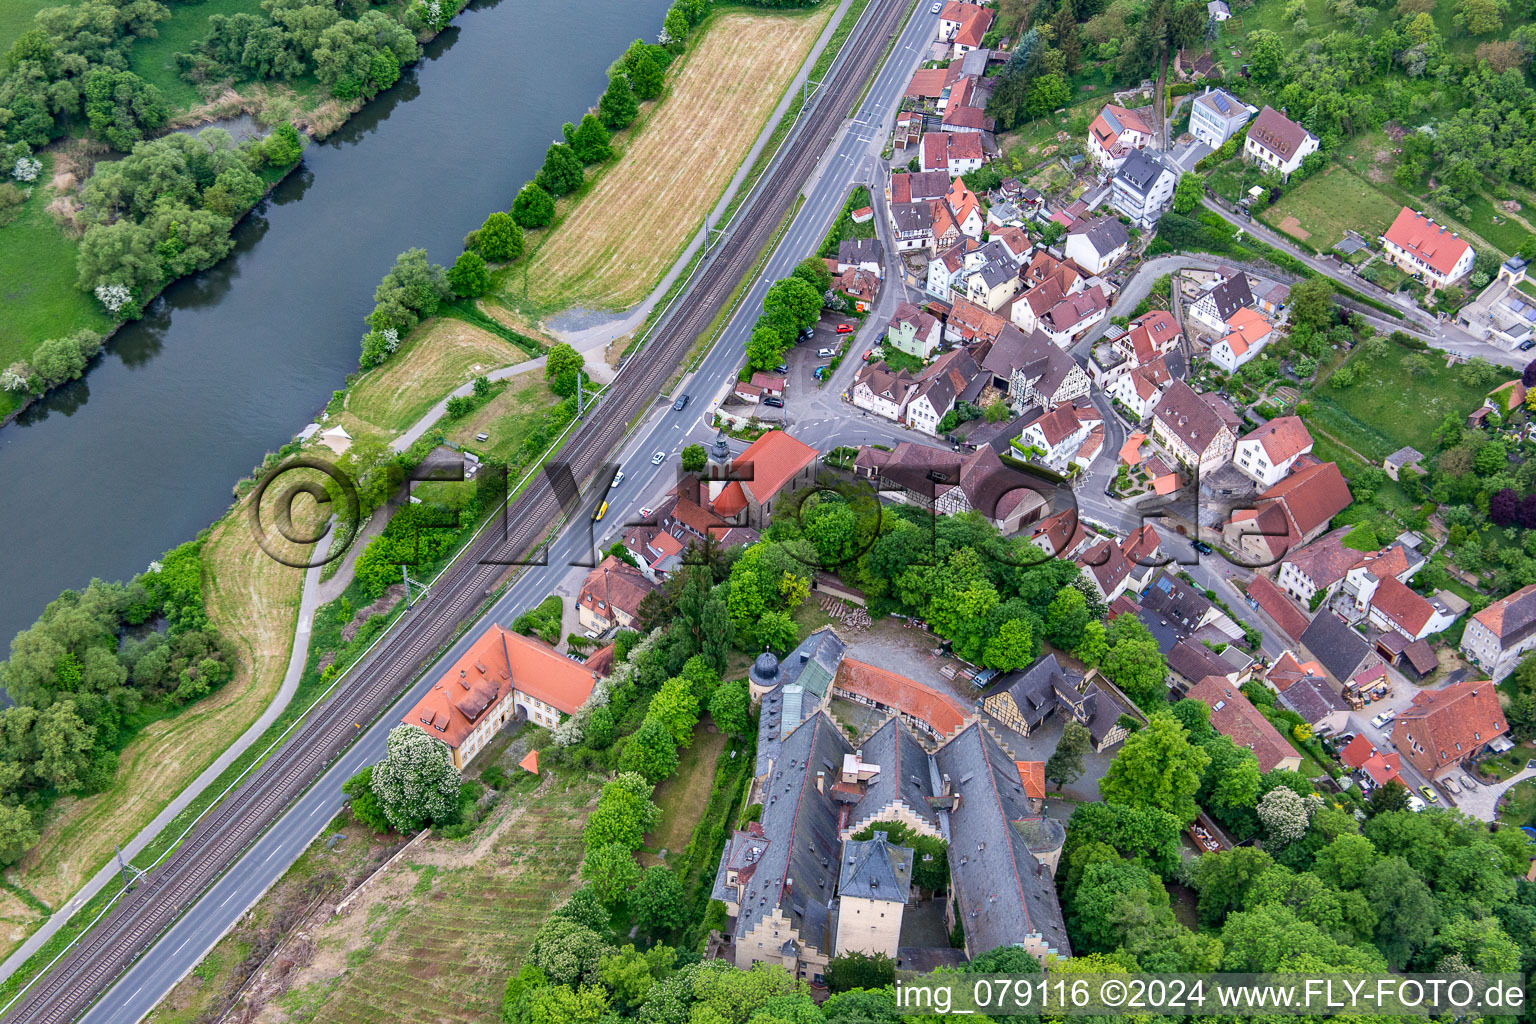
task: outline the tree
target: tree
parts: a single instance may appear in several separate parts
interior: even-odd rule
[[[581,877],[590,887],[592,892],[605,907],[613,909],[627,900],[631,891],[640,881],[640,870],[630,850],[619,844],[608,844],[588,850],[580,871]]]
[[[1133,806],[1145,805],[1169,812],[1183,824],[1194,820],[1198,809],[1193,799],[1200,786],[1201,777],[1210,759],[1205,752],[1190,744],[1182,725],[1170,712],[1162,711],[1152,715],[1144,728],[1128,737],[1100,783],[1100,794],[1105,801]]]
[[[791,274],[804,280],[814,288],[818,294],[823,294],[832,287],[832,274],[825,260],[814,256],[802,260],[795,268]]]
[[[1088,667],[1097,667],[1108,654],[1109,648],[1106,629],[1102,621],[1094,619],[1085,626],[1079,645],[1072,653]]]
[[[1259,797],[1261,782],[1259,767],[1256,757],[1250,749],[1236,746],[1229,736],[1214,736],[1201,744],[1201,748],[1210,758],[1210,763],[1204,774],[1201,793],[1202,803],[1217,812],[1253,807]]]
[[[766,371],[779,364],[783,353],[790,343],[782,333],[770,326],[760,325],[755,327],[750,338],[745,346],[749,367],[754,370]]]
[[[1054,783],[1059,791],[1068,783],[1075,781],[1084,771],[1083,758],[1092,746],[1091,735],[1086,727],[1074,720],[1068,720],[1064,727],[1055,749],[1044,765],[1044,776],[1047,781]]]
[[[511,215],[518,225],[527,229],[541,228],[547,225],[553,217],[555,208],[553,199],[537,181],[526,183],[515,197],[511,210]]]
[[[623,772],[604,786],[597,806],[589,817],[583,834],[588,849],[617,842],[631,850],[640,849],[645,833],[655,826],[660,817],[660,810],[650,799],[654,785],[636,773]]]
[[[825,978],[829,992],[837,993],[860,989],[879,989],[895,984],[895,960],[883,954],[868,954],[854,950],[831,958],[826,967]]]
[[[1167,667],[1155,639],[1142,623],[1134,615],[1119,615],[1111,622],[1106,630],[1108,650],[1101,663],[1102,672],[1143,709],[1154,708],[1165,702]]]
[[[389,831],[390,823],[385,813],[381,802],[372,789],[373,766],[369,765],[363,768],[343,784],[343,793],[348,797],[353,818],[360,823],[379,832]]]
[[[1316,806],[1310,802],[1310,798],[1303,798],[1289,788],[1278,787],[1267,792],[1259,802],[1256,809],[1269,841],[1277,848],[1283,847],[1302,838],[1306,833]]]
[[[668,679],[650,701],[646,719],[660,721],[667,729],[677,746],[686,747],[691,744],[692,735],[699,716],[699,701],[687,679],[679,676]]]
[[[745,736],[751,726],[749,693],[744,681],[738,681],[719,685],[710,697],[708,705],[709,714],[719,728],[730,735]]]
[[[546,357],[545,379],[551,391],[562,397],[571,397],[576,394],[578,374],[582,372],[585,363],[583,356],[567,343],[561,342],[551,347]]]
[[[648,716],[626,743],[619,764],[621,771],[638,773],[651,783],[658,783],[675,772],[679,763],[677,744],[666,725],[657,719]]]
[[[1325,331],[1336,323],[1333,302],[1336,287],[1330,279],[1319,275],[1296,283],[1291,287],[1290,298],[1292,323],[1305,325],[1316,331]]]
[[[1470,35],[1483,35],[1499,31],[1502,27],[1502,16],[1508,5],[1502,0],[1458,0],[1457,13],[1453,19],[1453,25],[1464,27]]]
[[[637,39],[630,46],[621,60],[627,70],[634,95],[642,100],[654,99],[659,96],[665,79],[665,64],[657,52],[658,48],[650,46]]]
[[[522,229],[508,212],[496,211],[489,215],[477,234],[477,245],[479,253],[489,263],[508,263],[519,259],[524,251],[524,239]]]
[[[816,321],[821,313],[822,294],[801,277],[792,276],[776,282],[770,286],[764,297],[763,304],[765,316],[772,320],[782,319],[790,325],[789,332],[792,338],[794,333]]]
[[[557,985],[574,985],[586,979],[595,979],[599,961],[614,950],[593,929],[564,916],[556,915],[549,918],[540,928],[528,954],[528,962],[543,972],[549,981]]]
[[[413,832],[428,824],[449,824],[457,814],[461,778],[448,747],[416,726],[403,724],[391,729],[386,742],[386,756],[374,767],[371,781],[373,790],[390,825],[398,832]]]
[[[701,444],[694,443],[684,447],[680,454],[681,466],[684,472],[695,473],[702,472],[707,464],[708,458],[707,449]]]
[[[647,934],[654,939],[668,935],[683,926],[688,920],[687,900],[682,885],[675,872],[662,864],[648,867],[640,879],[631,901],[636,921]]]
[[[1091,619],[1085,597],[1082,592],[1074,587],[1069,587],[1062,590],[1050,604],[1046,617],[1046,637],[1053,646],[1066,651],[1074,651],[1081,641],[1084,630]]]
[[[571,148],[583,164],[594,164],[604,162],[612,156],[609,133],[595,114],[589,113],[584,116],[574,132],[571,142]]]
[[[1204,179],[1199,175],[1192,173],[1186,173],[1178,178],[1173,197],[1173,211],[1180,214],[1187,214],[1199,207],[1204,197]]]
[[[549,195],[557,197],[571,193],[580,187],[584,178],[582,163],[571,146],[561,143],[552,143],[547,151],[544,163],[535,180]]]
[[[1189,881],[1198,893],[1200,921],[1207,927],[1218,927],[1230,913],[1247,905],[1249,889],[1258,878],[1274,866],[1273,858],[1263,850],[1249,846],[1241,846],[1229,850],[1203,855],[1195,860]]]
[[[784,652],[791,650],[799,641],[799,631],[792,617],[785,611],[771,610],[763,613],[759,619],[755,629],[755,633],[760,643],[769,649]]]
[[[155,252],[155,239],[147,227],[128,220],[120,220],[111,224],[90,226],[82,239],[77,257],[78,286],[83,290],[92,291],[102,285],[124,285],[135,291],[147,290],[160,281],[162,276],[161,262]]]
[[[600,99],[598,109],[598,116],[604,126],[611,132],[618,131],[628,127],[634,120],[638,113],[638,104],[627,77],[621,73],[610,78],[609,86]]]
[[[39,832],[31,814],[25,807],[4,804],[0,804],[0,864],[10,864],[21,858],[38,840]]]
[[[481,296],[489,289],[490,283],[485,260],[475,252],[467,251],[460,254],[454,265],[448,272],[448,281],[453,290],[454,294],[462,298],[471,298]]]

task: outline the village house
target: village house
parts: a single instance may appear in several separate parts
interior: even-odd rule
[[[1126,228],[1116,218],[1100,217],[1077,220],[1069,227],[1064,248],[1065,255],[1091,275],[1102,275],[1129,253],[1130,238]]]
[[[1247,123],[1254,110],[1221,88],[1208,88],[1192,102],[1189,130],[1196,140],[1217,150]]]
[[[1072,559],[1085,547],[1091,538],[1083,526],[1076,509],[1069,508],[1039,521],[1029,539],[1048,556]]]
[[[1313,439],[1300,418],[1296,416],[1280,416],[1240,438],[1235,443],[1233,465],[1261,486],[1267,488],[1282,480],[1302,456],[1310,454],[1313,448]]]
[[[1536,584],[1531,584],[1493,602],[1470,618],[1463,634],[1460,649],[1477,667],[1495,682],[1501,681],[1514,669],[1525,654],[1536,647]]]
[[[1382,238],[1384,255],[1402,270],[1422,280],[1432,291],[1459,283],[1472,272],[1476,254],[1470,245],[1448,229],[1422,214],[1404,206]]]
[[[1210,708],[1210,723],[1217,733],[1231,738],[1235,746],[1249,748],[1255,754],[1261,773],[1277,770],[1297,771],[1300,767],[1300,756],[1297,752],[1239,689],[1220,676],[1209,676],[1192,686],[1186,696],[1204,703]]]
[[[736,525],[749,525],[760,530],[770,522],[774,498],[785,491],[797,489],[813,481],[819,452],[781,430],[771,430],[760,437],[732,460],[725,478],[709,480],[712,508],[716,515]]]
[[[1232,373],[1258,355],[1273,337],[1273,329],[1264,316],[1252,308],[1243,308],[1234,313],[1227,321],[1225,335],[1211,347],[1211,361],[1226,373]]]
[[[945,323],[944,332],[945,341],[956,344],[974,344],[997,341],[1008,324],[1008,320],[971,303],[962,297],[956,296]]]
[[[985,159],[981,134],[969,132],[931,132],[923,136],[920,145],[921,160],[920,165],[923,171],[942,171],[952,178],[980,169]]]
[[[1115,174],[1110,197],[1110,206],[1129,217],[1134,225],[1147,229],[1153,228],[1164,210],[1171,201],[1178,175],[1145,150],[1136,150],[1127,155]]]
[[[1331,678],[1342,686],[1355,678],[1363,668],[1380,664],[1366,640],[1342,618],[1325,608],[1317,613],[1299,639],[1305,653],[1323,667]]]
[[[1411,641],[1418,640],[1448,628],[1458,616],[1443,602],[1435,598],[1426,599],[1390,575],[1380,579],[1371,578],[1371,582],[1362,587],[1356,599],[1367,609],[1370,625],[1383,630],[1395,630]]]
[[[1007,537],[1041,520],[1049,508],[1046,497],[1052,491],[1036,479],[1003,464],[997,453],[987,445],[965,455],[921,443],[899,442],[892,452],[862,445],[854,462],[854,474],[875,482],[882,496],[950,516],[975,511]]]
[[[957,59],[980,47],[985,36],[992,24],[995,14],[993,9],[958,0],[949,0],[941,13],[938,28],[938,41],[952,43],[952,56]]]
[[[1261,494],[1254,508],[1235,510],[1223,530],[1224,543],[1252,566],[1272,565],[1318,537],[1326,530],[1332,518],[1348,506],[1353,499],[1347,484],[1335,463],[1328,462],[1310,466],[1287,477]]]
[[[902,302],[897,307],[888,324],[883,344],[889,345],[906,354],[925,360],[929,359],[941,344],[941,326],[938,319],[909,302]]]
[[[1319,149],[1319,139],[1303,128],[1266,104],[1246,134],[1243,151],[1245,158],[1279,174],[1286,179],[1299,168],[1306,157]]]
[[[1145,524],[1120,541],[1102,540],[1086,549],[1074,562],[1105,604],[1111,603],[1123,593],[1141,590],[1158,568],[1153,562],[1160,547],[1160,539],[1151,524]]]
[[[908,398],[917,381],[905,370],[893,372],[884,362],[873,362],[861,366],[854,378],[854,382],[850,392],[850,401],[857,407],[893,421],[901,421]]]
[[[1208,18],[1219,23],[1228,20],[1232,17],[1229,5],[1223,0],[1210,0],[1207,4]]]
[[[577,596],[578,619],[583,627],[600,633],[617,626],[621,628],[630,628],[638,616],[641,600],[655,589],[654,583],[646,578],[639,569],[613,555],[608,555],[587,575]]]
[[[990,241],[977,255],[992,250],[991,258],[965,275],[966,298],[975,305],[992,312],[997,311],[1016,295],[1020,285],[1018,266],[1002,247],[1000,243]]]
[[[1213,283],[1187,310],[1187,317],[1196,327],[1218,337],[1227,331],[1227,321],[1240,310],[1253,307],[1255,303],[1248,278],[1240,271],[1222,269]]]
[[[1063,404],[1026,424],[1014,445],[1020,449],[1034,448],[1038,453],[1034,460],[1057,472],[1063,471],[1093,427],[1102,425],[1102,419],[1090,405],[1081,409],[1071,404]]]
[[[1119,718],[1127,712],[1108,692],[1084,676],[1061,665],[1055,654],[1046,654],[1026,668],[1005,674],[981,695],[982,710],[1010,730],[1026,737],[1057,711],[1088,727],[1095,751],[1102,752],[1124,739],[1127,733]]]
[[[1202,680],[1208,677],[1218,677],[1233,685],[1240,685],[1238,669],[1225,661],[1211,648],[1192,639],[1179,639],[1165,655],[1165,660],[1171,676],[1173,692],[1182,694]]]
[[[1088,395],[1091,389],[1091,380],[1075,358],[1055,345],[1049,338],[1039,331],[1024,333],[1011,324],[1006,324],[981,363],[998,385],[1007,389],[1011,406],[1020,414],[1036,404],[1047,410]]]
[[[841,274],[851,269],[863,270],[873,274],[878,278],[882,275],[883,246],[878,238],[845,239],[839,243],[836,273]]]
[[[874,302],[880,283],[880,275],[861,269],[851,268],[834,277],[834,289],[857,302],[868,304]]]
[[[1152,310],[1130,322],[1124,332],[1112,337],[1102,353],[1097,345],[1089,365],[1091,379],[1095,385],[1105,389],[1111,388],[1116,381],[1138,367],[1143,367],[1159,361],[1176,348],[1183,335],[1172,313],[1164,310]],[[1114,328],[1104,336],[1111,338]]]
[[[1376,748],[1366,736],[1362,734],[1350,741],[1338,755],[1342,763],[1358,772],[1362,787],[1367,793],[1394,781],[1408,789],[1408,783],[1401,776],[1401,755],[1396,752],[1383,752]]]
[[[897,252],[934,251],[934,204],[930,201],[923,202],[893,203],[888,206],[888,214]]]
[[[1379,579],[1390,574],[1403,583],[1409,582],[1426,560],[1422,555],[1395,542],[1379,552],[1364,552],[1344,546],[1344,541],[1354,528],[1343,525],[1297,550],[1289,551],[1281,563],[1276,582],[1277,586],[1305,605],[1313,605],[1315,593],[1331,594],[1351,572],[1370,573]]]
[[[1197,393],[1182,380],[1174,380],[1153,412],[1152,434],[1154,439],[1180,463],[1204,473],[1212,472],[1230,460],[1235,442],[1233,432],[1213,404],[1218,398]]]
[[[967,350],[958,349],[941,356],[919,374],[907,402],[905,418],[910,427],[933,436],[939,436],[939,421],[961,401],[972,401],[987,383],[985,377]]]
[[[954,245],[942,251],[928,261],[925,290],[942,301],[949,302],[956,298],[956,292],[963,296],[965,289],[964,279],[967,273],[985,262],[985,257],[975,255],[982,247],[978,241],[964,236]]]
[[[1094,164],[1105,171],[1117,170],[1129,154],[1148,145],[1152,138],[1152,130],[1140,113],[1112,104],[1107,104],[1094,119],[1090,126],[1087,139],[1087,152]]]
[[[1392,724],[1392,744],[1420,771],[1433,779],[1459,769],[1463,762],[1478,755],[1491,743],[1509,731],[1493,682],[1486,680],[1468,680],[1434,691],[1422,691],[1414,695],[1411,705],[1402,710]]]
[[[1147,364],[1138,366],[1127,374],[1116,378],[1108,390],[1110,397],[1124,408],[1135,423],[1142,423],[1154,412],[1173,380],[1163,357],[1158,357]]]
[[[591,694],[599,676],[539,641],[510,631],[493,622],[402,718],[401,723],[416,726],[449,747],[455,768],[462,771],[504,725],[522,718],[551,730],[566,716],[575,713]]]

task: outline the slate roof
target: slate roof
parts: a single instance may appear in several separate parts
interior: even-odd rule
[[[905,903],[910,893],[914,852],[912,848],[889,843],[886,831],[876,831],[870,840],[848,840],[844,843],[838,890],[838,896]]]
[[[1168,431],[1198,454],[1204,454],[1226,425],[1223,419],[1207,400],[1182,380],[1175,380],[1169,387],[1154,413],[1155,419],[1162,422]]]
[[[1132,187],[1133,191],[1144,196],[1152,187],[1165,171],[1163,165],[1144,150],[1136,149],[1129,153],[1116,174],[1118,180]]]
[[[937,830],[940,826],[939,818],[929,801],[935,794],[926,750],[909,727],[897,717],[893,716],[866,738],[859,749],[861,760],[879,766],[879,772],[866,783],[864,795],[852,812],[849,824],[854,825],[880,815],[899,801]]]
[[[1216,285],[1209,293],[1210,298],[1214,301],[1217,315],[1224,322],[1228,320],[1240,309],[1253,307],[1254,299],[1248,279],[1244,273],[1237,272]]]
[[[855,265],[867,262],[873,262],[879,266],[883,256],[883,246],[878,238],[868,238],[866,239],[846,239],[839,244],[838,259],[839,264],[850,264]]]
[[[1325,680],[1314,676],[1299,679],[1279,695],[1278,699],[1280,703],[1301,715],[1310,724],[1315,726],[1330,714],[1348,710],[1348,703]]]
[[[1197,628],[1214,607],[1201,591],[1164,570],[1152,582],[1142,594],[1141,603],[1144,611],[1154,614],[1166,621],[1182,635],[1186,635]]]
[[[1474,615],[1473,619],[1482,625],[1499,638],[1503,647],[1509,648],[1536,631],[1536,583],[1524,587],[1492,603]]]
[[[1344,526],[1324,534],[1308,545],[1288,553],[1282,564],[1292,564],[1320,589],[1324,589],[1343,579],[1350,568],[1360,561],[1363,552],[1343,546],[1343,540],[1352,530],[1352,526]]]
[[[1325,609],[1318,613],[1300,639],[1301,643],[1311,654],[1335,679],[1341,683],[1354,675],[1369,652],[1369,645],[1361,635],[1335,614]]]
[[[1069,229],[1069,234],[1084,235],[1092,246],[1096,253],[1102,257],[1129,243],[1130,237],[1125,227],[1118,219],[1108,216],[1075,221]]]
[[[1227,677],[1233,669],[1215,653],[1201,643],[1185,638],[1176,643],[1166,656],[1168,668],[1183,678],[1192,685],[1209,676]]]
[[[1056,705],[1056,692],[1065,689],[1075,691],[1082,676],[1065,669],[1053,653],[1044,656],[1028,667],[1008,673],[982,694],[982,701],[999,693],[1008,692],[1031,731],[1052,712]]]

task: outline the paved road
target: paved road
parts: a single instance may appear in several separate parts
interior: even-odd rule
[[[361,767],[382,758],[387,731],[436,679],[430,670],[344,754],[159,941],[82,1019],[93,1024],[133,1024],[149,1012],[284,871],[345,804],[339,786]],[[766,267],[684,391],[701,395],[735,370],[768,285],[813,251],[840,211],[849,188],[877,159],[905,88],[938,21],[925,6],[914,13],[856,115],[840,133],[805,192],[806,200]],[[677,449],[703,435],[702,400],[679,413],[665,407],[651,414],[619,455],[627,479],[608,496],[610,512],[594,532],[587,513],[605,496],[586,494],[572,526],[560,532],[548,549],[547,564],[527,567],[492,608],[488,618],[505,624],[558,588],[575,563],[592,561],[594,541],[609,540],[638,509],[670,486],[678,471]],[[475,628],[446,652],[439,665],[460,657],[479,630]],[[651,465],[650,455],[659,450],[668,456],[660,466]]]

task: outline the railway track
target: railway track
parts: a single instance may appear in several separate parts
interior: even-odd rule
[[[561,502],[542,475],[509,507],[505,534],[488,528],[471,544],[445,576],[351,674],[340,691],[317,711],[310,722],[228,798],[160,867],[143,879],[70,955],[35,983],[4,1017],[5,1024],[65,1024],[78,1018],[249,847],[358,735],[357,724],[369,722],[400,697],[432,657],[495,588],[506,563],[530,550],[559,517]],[[833,65],[827,80],[779,156],[742,208],[726,240],[721,243],[678,308],[663,319],[640,359],[629,361],[594,414],[567,446],[576,480],[585,480],[620,443],[630,422],[654,401],[707,324],[718,314],[787,213],[883,55],[887,39],[899,29],[909,0],[874,0]]]

